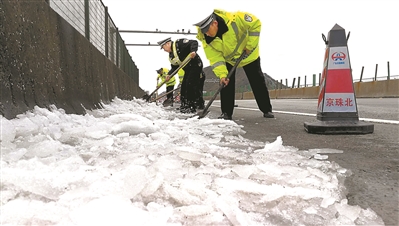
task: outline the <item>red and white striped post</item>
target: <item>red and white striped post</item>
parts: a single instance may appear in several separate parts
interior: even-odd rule
[[[319,94],[318,98],[317,115],[317,121],[312,123],[305,122],[304,125],[306,131],[310,133],[329,134],[334,134],[355,133],[361,134],[372,133],[375,125],[359,121],[356,99],[354,91],[351,66],[347,44],[347,38],[343,28],[337,24],[330,30],[327,41],[323,35],[326,46]]]

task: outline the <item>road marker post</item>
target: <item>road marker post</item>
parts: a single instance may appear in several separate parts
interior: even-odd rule
[[[323,33],[322,37],[326,45],[323,67],[323,70],[320,85],[317,110],[317,121],[304,123],[305,130],[309,133],[322,134],[364,134],[373,133],[375,125],[359,121],[356,97],[354,91],[352,74],[347,43],[350,34],[346,37],[344,28],[336,24],[329,32],[327,40]]]

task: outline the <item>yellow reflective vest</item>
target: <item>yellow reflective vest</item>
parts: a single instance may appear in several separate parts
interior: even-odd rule
[[[215,37],[210,43],[206,43],[205,36],[198,27],[197,39],[201,41],[207,58],[209,61],[213,71],[219,79],[227,77],[228,72],[226,66],[226,62],[234,66],[236,60],[240,57],[241,53],[246,49],[251,50],[251,53],[242,60],[238,66],[238,67],[242,67],[256,60],[259,56],[259,37],[261,29],[261,22],[258,18],[251,14],[246,12],[238,12],[232,13],[215,9],[213,12],[222,18],[227,26],[228,30],[222,35],[222,39]]]
[[[166,79],[166,78],[168,75],[169,70],[165,68],[162,68],[163,70],[161,74],[158,74],[157,79],[157,80],[161,79],[161,83],[158,83],[158,86],[163,83]],[[171,86],[176,84],[175,76],[174,76],[170,78],[169,81],[166,82],[166,86]]]

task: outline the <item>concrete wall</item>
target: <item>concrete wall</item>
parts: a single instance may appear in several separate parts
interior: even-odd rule
[[[131,100],[135,97],[142,97],[145,93],[132,79],[117,67],[100,52],[84,37],[49,7],[45,0],[27,0],[29,1],[1,0],[0,5],[0,87],[1,91],[0,104],[0,111],[3,116],[10,119],[21,113],[31,109],[35,106],[44,107],[54,105],[58,108],[63,108],[67,113],[84,114],[86,109],[101,108],[101,102],[108,103],[115,97]]]

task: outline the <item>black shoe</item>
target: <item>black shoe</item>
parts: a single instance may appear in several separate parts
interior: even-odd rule
[[[189,113],[189,109],[188,108],[184,108],[180,107],[179,111],[180,109],[180,113],[186,114]]]
[[[193,108],[180,108],[180,112],[184,114],[195,113],[196,113],[196,110]]]
[[[263,117],[268,118],[274,118],[274,114],[271,112],[266,112],[268,113],[264,113],[263,116]]]
[[[169,99],[167,99],[163,102],[163,106],[166,107],[173,106],[173,100]]]
[[[226,113],[222,113],[218,118],[218,119],[231,120],[232,120],[232,116],[231,116]]]

